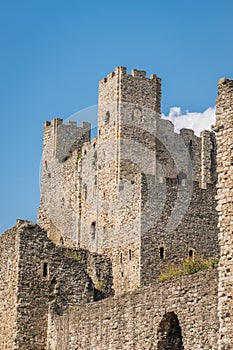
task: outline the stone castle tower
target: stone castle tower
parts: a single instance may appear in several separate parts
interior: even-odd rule
[[[38,217],[38,222],[58,244],[76,245],[109,256],[113,264],[114,289],[117,294],[133,290],[140,286],[148,284],[156,276],[163,265],[169,261],[178,261],[195,254],[207,257],[218,255],[217,234],[217,214],[215,208],[216,154],[215,136],[213,132],[203,131],[200,137],[195,136],[192,130],[182,129],[179,135],[175,133],[172,123],[161,118],[161,80],[154,74],[148,78],[145,71],[134,70],[128,75],[125,67],[118,67],[99,83],[98,126],[98,136],[90,141],[90,126],[87,122],[78,127],[73,121],[65,125],[59,118],[45,124],[42,167],[41,202]]]
[[[232,122],[233,90],[233,80],[220,79],[216,111],[217,117],[215,132],[203,131],[198,138],[191,129],[183,129],[177,134],[172,123],[161,118],[160,110],[161,98],[161,81],[155,74],[148,78],[144,71],[133,70],[129,75],[124,67],[119,67],[99,83],[98,135],[91,140],[91,125],[85,121],[79,127],[73,120],[66,123],[58,118],[44,124],[41,182],[41,198],[37,224],[18,219],[16,225],[0,236],[0,350],[111,350],[129,349],[142,350],[229,350],[233,348],[232,324],[233,270],[232,261],[233,199],[232,164],[233,126]],[[159,282],[157,276],[167,264],[179,263],[188,257],[194,262],[196,256],[215,258],[220,256],[219,269],[212,269]]]

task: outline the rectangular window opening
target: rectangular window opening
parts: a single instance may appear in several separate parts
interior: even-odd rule
[[[92,239],[95,239],[96,233],[96,222],[92,222],[91,227],[91,233]]]
[[[48,263],[43,263],[43,276],[45,279],[48,275]]]
[[[129,253],[129,260],[133,259],[132,258],[132,250],[130,248]]]
[[[162,260],[165,259],[165,252],[164,247],[160,247],[159,251],[160,255],[160,259]]]

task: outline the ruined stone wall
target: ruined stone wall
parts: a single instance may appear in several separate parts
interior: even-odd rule
[[[209,183],[216,183],[217,179],[217,173],[216,166],[217,168],[216,157],[217,150],[215,133],[205,130],[203,131],[202,131],[200,136],[201,138],[201,166],[200,179],[201,179],[200,183],[202,188],[206,188],[206,184]]]
[[[86,261],[85,252],[79,251],[75,252],[69,249],[56,247],[47,237],[45,232],[40,229],[37,225],[30,223],[24,222],[18,227],[19,241],[19,262],[18,291],[17,295],[19,304],[17,310],[17,334],[15,342],[15,348],[20,350],[35,349],[41,350],[45,348],[47,341],[48,313],[48,309],[51,304],[58,310],[68,305],[85,302],[94,301],[94,286],[86,271]]]
[[[112,269],[110,260],[105,256],[92,253],[82,249],[71,249],[56,246],[47,236],[45,232],[38,225],[19,219],[17,225],[1,236],[1,287],[0,291],[1,313],[1,330],[0,339],[1,349],[15,349],[26,350],[30,349],[41,350],[46,348],[47,341],[48,313],[49,308],[55,312],[60,313],[69,306],[96,301],[113,295],[112,284]]]
[[[18,287],[17,283],[18,273],[19,256],[18,251],[18,237],[15,228],[8,230],[5,234],[0,236],[0,262],[1,260],[0,269],[0,350],[12,350],[15,338],[15,334],[17,318],[17,297]]]
[[[233,271],[233,262],[232,258],[233,250],[233,167],[233,80],[223,78],[219,81],[218,90],[218,95],[216,109],[216,127],[215,127],[217,142],[217,166],[218,178],[217,189],[218,187],[217,195],[220,233],[219,234],[220,255],[219,272],[219,300],[218,309],[220,324],[218,350],[229,350],[233,348],[233,301],[232,297]]]
[[[70,309],[60,316],[53,313],[50,324],[49,333],[50,341],[49,350],[67,350],[84,349],[107,350],[112,349],[117,350],[140,349],[164,349],[163,342],[167,344],[169,333],[175,334],[176,330],[172,326],[173,319],[177,319],[181,328],[183,345],[185,350],[201,349],[206,350],[217,350],[218,319],[217,314],[217,271],[211,271],[190,276],[186,276],[138,290],[125,296],[107,299],[94,304],[85,305]],[[177,343],[173,342],[172,350],[181,349]],[[170,324],[163,321],[172,315],[173,317]]]
[[[174,178],[178,177],[180,182],[185,179],[197,181],[202,188],[206,188],[206,184],[216,182],[216,142],[214,133],[206,130],[201,132],[200,137],[196,136],[193,130],[189,129],[181,129],[179,134],[174,132],[174,125],[166,120],[160,119],[157,120],[156,131],[157,145],[156,149],[157,165],[156,172],[157,170],[157,180],[160,177]]]
[[[78,160],[81,156],[81,148],[84,143],[90,140],[90,123],[82,123],[82,127],[78,127],[74,121],[64,125],[62,119],[55,119],[50,122],[45,122],[43,142],[42,168],[41,175],[41,201],[38,213],[38,222],[48,233],[57,242],[61,241],[71,245],[67,237],[74,242],[77,241],[77,231],[78,191],[77,186],[78,168],[77,164]]]
[[[215,185],[208,183],[206,189],[201,189],[197,182],[192,183],[191,192],[189,183],[183,186],[178,187],[178,183],[176,179],[165,179],[165,183],[154,183],[154,197],[154,201],[150,200],[150,207],[145,206],[142,211],[141,228],[141,284],[145,285],[153,283],[162,268],[170,263],[178,264],[183,260],[189,257],[202,256],[206,258],[219,256],[218,235],[218,227],[217,229],[218,218],[215,199],[216,191]],[[148,178],[147,182],[144,186],[144,193],[148,188]]]

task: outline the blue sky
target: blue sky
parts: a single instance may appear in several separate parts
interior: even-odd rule
[[[56,117],[66,118],[79,110],[97,103],[97,82],[119,65],[146,70],[148,74],[155,73],[163,79],[163,113],[168,114],[171,107],[180,107],[182,111],[202,112],[215,105],[218,78],[225,76],[233,78],[233,28],[232,24],[233,4],[232,0],[204,0],[122,1],[113,2],[109,1],[39,0],[4,1],[0,0],[0,115],[1,119],[0,136],[1,167],[0,176],[0,232],[13,225],[17,217],[35,221],[39,198],[39,171],[43,122]]]

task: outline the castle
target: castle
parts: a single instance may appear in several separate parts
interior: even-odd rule
[[[169,121],[161,118],[161,79],[154,75],[147,77],[145,71],[133,70],[129,75],[124,67],[118,67],[99,83],[98,126],[98,135],[91,140],[91,125],[85,121],[80,127],[72,120],[66,124],[58,118],[44,124],[44,130],[41,181],[41,198],[38,213],[38,225],[24,220],[17,220],[17,224],[1,236],[0,301],[0,349],[42,350],[111,349],[179,350],[184,349],[233,349],[233,303],[232,299],[233,269],[232,253],[233,213],[233,80],[220,79],[216,111],[217,119],[214,131],[203,131],[198,138],[191,129],[182,129],[179,134],[174,132],[174,125]],[[206,258],[219,258],[219,268],[159,282],[158,277],[161,270],[170,263],[179,263],[188,257],[193,260],[197,255]]]

